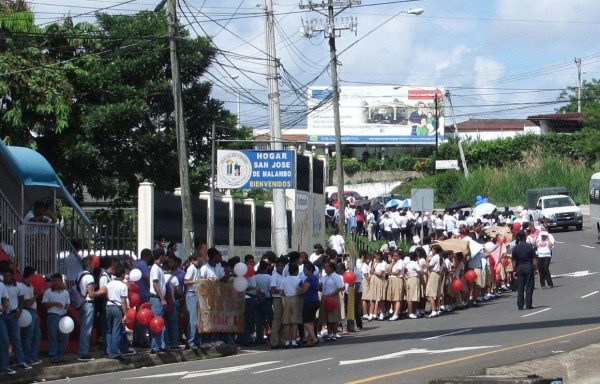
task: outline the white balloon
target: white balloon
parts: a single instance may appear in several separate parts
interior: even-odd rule
[[[141,279],[142,277],[142,272],[138,269],[134,269],[130,271],[129,278],[130,281],[135,282]]]
[[[31,323],[32,321],[32,317],[31,313],[27,310],[23,309],[21,314],[18,320],[19,326],[22,328],[28,327]]]
[[[59,328],[62,333],[67,334],[71,333],[73,330],[75,325],[73,319],[68,316],[64,316],[59,322]]]
[[[248,285],[248,283],[247,279],[242,276],[239,276],[234,278],[233,285],[234,289],[238,292],[243,292],[247,289]]]
[[[247,265],[241,261],[234,266],[234,272],[236,275],[237,276],[244,276],[247,272]]]
[[[487,253],[491,253],[496,247],[496,245],[495,244],[491,242],[487,242],[486,244],[485,242],[484,248]]]

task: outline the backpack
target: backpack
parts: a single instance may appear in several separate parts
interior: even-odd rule
[[[91,274],[87,271],[84,271],[81,275],[76,281],[75,285],[70,288],[69,289],[70,304],[73,309],[79,310],[83,305],[86,301],[86,295],[82,294],[79,288],[79,284],[83,276]]]
[[[165,307],[165,313],[170,316],[173,312],[175,308],[175,293],[173,289],[174,287],[175,286],[171,285],[171,281],[175,276],[176,275],[171,275],[167,281],[166,284],[166,289],[165,298],[167,303]]]

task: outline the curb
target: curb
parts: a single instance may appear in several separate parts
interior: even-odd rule
[[[26,371],[17,369],[17,375],[1,375],[2,384],[16,384],[57,380],[99,374],[111,373],[145,367],[155,366],[174,363],[223,357],[237,354],[241,351],[238,346],[223,344],[215,347],[173,351],[153,355],[146,351],[133,355],[126,356],[120,360],[101,358],[88,362],[72,362],[60,365],[48,365],[36,366]]]

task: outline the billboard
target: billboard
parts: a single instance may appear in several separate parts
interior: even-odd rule
[[[342,144],[402,144],[435,145],[437,130],[439,143],[444,139],[444,89],[439,87],[414,88],[410,87],[378,86],[351,87],[340,87],[340,120]],[[309,113],[307,123],[307,135],[309,143],[330,144],[335,143],[334,120],[332,102],[333,93],[331,87],[309,87]],[[436,96],[438,101],[437,111],[434,102]]]
[[[258,150],[243,150],[239,151],[231,150],[217,150],[217,188],[224,189],[291,189],[295,188],[295,151],[289,150],[282,151]]]

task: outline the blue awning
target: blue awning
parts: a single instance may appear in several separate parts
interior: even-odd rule
[[[65,187],[48,161],[39,153],[29,148],[12,146],[6,146],[0,139],[0,154],[3,165],[0,169],[0,177],[2,177],[3,183],[2,189],[7,198],[17,207],[24,211],[28,210],[35,201],[44,201],[53,199],[54,197],[66,201],[79,215],[86,223],[91,224],[88,218],[79,205]],[[15,193],[21,189],[14,186],[5,185],[15,179],[15,176],[24,188],[24,196],[15,196]],[[20,205],[21,200],[25,206]],[[12,173],[8,176],[6,173]]]

